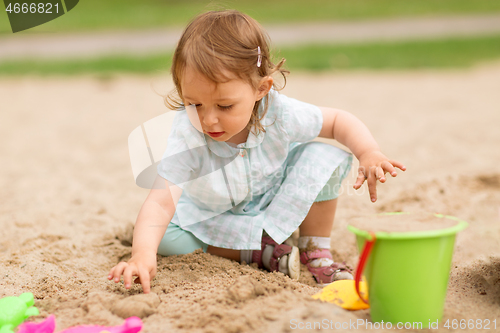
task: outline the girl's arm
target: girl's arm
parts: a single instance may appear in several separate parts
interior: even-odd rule
[[[160,182],[165,183],[162,189],[152,189],[149,194],[139,212],[134,229],[132,251],[132,256],[138,253],[152,253],[156,256],[157,250],[167,228],[169,223],[174,215],[177,203],[183,191],[178,186],[172,185],[168,186],[168,182],[158,176]]]
[[[168,186],[168,182],[158,176],[155,185],[164,183],[163,189],[154,188],[150,192],[139,212],[134,229],[132,251],[132,256],[128,262],[121,262],[109,271],[108,280],[114,278],[114,282],[119,282],[123,273],[125,288],[129,289],[131,286],[132,276],[138,276],[135,283],[141,283],[144,293],[149,293],[150,289],[150,282],[156,274],[156,256],[158,247],[169,224],[175,212],[175,208],[183,190],[174,185]]]
[[[323,115],[323,125],[319,135],[321,137],[334,139],[348,147],[359,160],[358,177],[354,186],[358,190],[366,179],[367,181],[372,202],[375,202],[377,197],[376,190],[376,181],[378,180],[382,183],[386,182],[385,173],[389,172],[392,177],[396,177],[397,173],[395,167],[405,171],[406,167],[399,162],[393,160],[389,160],[380,150],[378,145],[368,129],[359,119],[350,113],[343,110],[324,107],[320,107]]]

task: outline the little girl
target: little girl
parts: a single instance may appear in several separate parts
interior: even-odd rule
[[[108,278],[118,282],[123,273],[125,288],[130,289],[133,275],[136,283],[141,283],[145,294],[150,291],[150,281],[156,274],[156,255],[186,254],[200,248],[205,252],[246,263],[255,263],[270,271],[279,271],[296,280],[299,276],[301,262],[307,267],[320,286],[339,279],[352,279],[351,270],[344,265],[333,261],[330,251],[330,237],[340,184],[350,170],[352,155],[331,145],[310,140],[319,137],[335,139],[349,148],[360,162],[355,189],[359,189],[366,179],[372,201],[376,202],[376,181],[385,182],[385,172],[396,176],[395,166],[404,171],[403,165],[384,156],[366,126],[347,111],[311,105],[279,94],[272,75],[278,72],[284,76],[289,73],[282,68],[284,58],[276,66],[271,60],[267,35],[255,20],[235,10],[209,12],[199,15],[186,28],[175,51],[171,70],[175,86],[174,92],[167,97],[166,104],[177,111],[164,157],[158,167],[157,186],[149,194],[139,213],[133,235],[132,258],[127,262],[121,262],[110,270]],[[298,247],[283,244],[298,227],[300,232]]]

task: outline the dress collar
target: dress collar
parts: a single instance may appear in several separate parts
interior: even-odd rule
[[[265,136],[264,132],[260,131],[258,135],[256,135],[250,131],[246,142],[234,146],[234,144],[229,144],[225,142],[220,142],[213,139],[209,136],[205,134],[205,139],[210,150],[214,153],[220,157],[230,157],[238,154],[240,149],[246,149],[253,148],[259,145],[263,142]]]
[[[246,141],[235,146],[234,144],[229,144],[225,142],[220,142],[213,139],[208,135],[204,134],[205,139],[210,150],[214,153],[220,157],[231,157],[239,153],[239,149],[247,149],[256,147],[262,143],[266,134],[262,130],[256,135],[251,131],[250,131]],[[261,120],[261,124],[267,124],[267,112]],[[259,115],[263,114],[262,113],[262,107],[259,107]]]

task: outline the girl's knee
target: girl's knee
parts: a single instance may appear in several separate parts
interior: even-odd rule
[[[207,252],[208,244],[206,244],[197,238],[190,232],[185,230],[174,224],[170,224],[162,239],[159,245],[157,253],[164,256],[186,254],[191,253],[196,250],[201,248],[203,252]]]
[[[331,200],[336,199],[341,194],[342,188],[342,182],[345,178],[350,169],[350,160],[346,160],[339,165],[334,171],[331,176],[318,195],[315,200],[315,202],[319,202]]]

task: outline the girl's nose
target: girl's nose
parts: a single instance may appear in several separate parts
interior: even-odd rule
[[[207,126],[209,127],[217,123],[218,121],[218,119],[216,113],[213,109],[209,109],[207,108],[203,114],[203,123]]]

